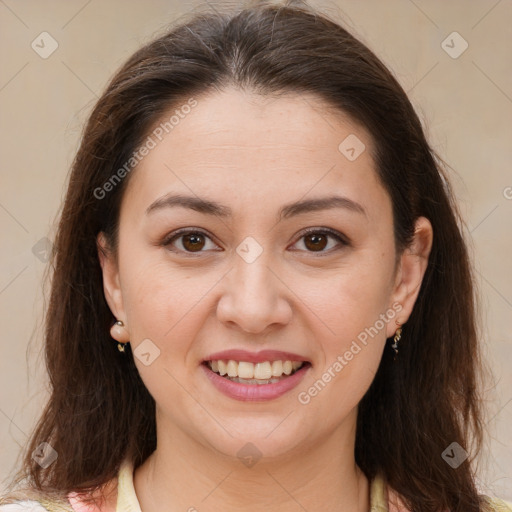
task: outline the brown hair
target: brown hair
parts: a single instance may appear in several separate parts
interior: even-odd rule
[[[115,75],[91,112],[72,170],[52,255],[53,277],[45,327],[45,357],[51,385],[51,396],[29,442],[18,482],[24,475],[34,489],[54,496],[96,490],[116,475],[122,460],[127,456],[137,468],[156,448],[155,403],[138,374],[130,348],[122,358],[109,332],[114,319],[104,297],[95,237],[103,231],[112,249],[116,249],[120,202],[131,172],[101,200],[95,194],[131,157],[160,117],[179,102],[232,85],[262,94],[313,93],[335,111],[345,113],[368,130],[376,146],[373,156],[378,176],[392,201],[397,254],[412,241],[415,219],[425,215],[433,225],[434,237],[429,263],[415,307],[404,330],[398,362],[393,362],[391,348],[387,345],[373,383],[359,405],[355,451],[356,462],[370,480],[380,471],[413,512],[437,511],[476,512],[483,510],[484,498],[477,493],[471,463],[482,448],[483,420],[478,384],[482,363],[477,342],[475,296],[467,248],[462,236],[462,223],[442,163],[428,144],[419,119],[401,86],[381,61],[370,50],[336,22],[300,2],[273,3],[257,2],[232,11],[198,13],[137,51]],[[455,470],[442,459],[441,453],[455,441],[472,455]],[[59,457],[45,470],[30,455],[41,442],[49,442]]]

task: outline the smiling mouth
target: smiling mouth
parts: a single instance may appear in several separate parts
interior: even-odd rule
[[[215,360],[211,361],[205,361],[202,363],[206,366],[213,372],[233,382],[244,384],[254,384],[259,385],[276,383],[289,377],[301,369],[311,365],[311,363],[304,361],[296,361],[284,360],[268,361],[257,363],[229,360]]]

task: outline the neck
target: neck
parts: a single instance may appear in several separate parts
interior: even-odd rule
[[[302,509],[311,512],[318,512],[328,510],[339,512],[366,512],[370,509],[369,484],[365,476],[355,463],[354,454],[355,429],[342,426],[330,436],[307,446],[303,442],[296,451],[275,457],[248,458],[245,463],[237,457],[230,457],[198,442],[175,426],[169,424],[157,431],[158,448],[135,472],[133,485],[143,512],[182,512],[239,511],[256,512],[264,509],[270,512],[295,512]]]

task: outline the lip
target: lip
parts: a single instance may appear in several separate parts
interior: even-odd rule
[[[200,367],[212,384],[221,392],[227,396],[236,400],[243,401],[266,401],[278,398],[294,388],[301,382],[307,372],[312,367],[309,362],[291,375],[278,382],[266,384],[245,384],[234,382],[219,375],[211,370],[206,363],[201,364]]]
[[[287,352],[272,350],[263,350],[259,352],[251,352],[240,349],[232,349],[211,354],[203,361],[222,360],[230,360],[256,363],[260,362],[280,360],[284,361],[288,360],[292,361],[307,362],[311,363],[312,362],[300,355]]]

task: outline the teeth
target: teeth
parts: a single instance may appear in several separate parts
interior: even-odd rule
[[[229,360],[227,364],[227,375],[230,377],[235,377],[239,376],[238,373],[238,363],[232,360]]]
[[[292,371],[293,368],[292,363],[291,361],[285,361],[283,364],[283,371],[286,375],[290,375]]]
[[[283,372],[283,364],[281,360],[277,360],[272,363],[272,375],[275,376],[281,376]]]
[[[227,365],[223,360],[219,360],[218,362],[217,360],[218,366],[218,371],[221,376],[223,376],[227,374]],[[210,360],[209,364],[213,371],[212,363]]]
[[[272,371],[272,367],[270,362],[266,361],[267,362],[262,362],[254,364],[253,367],[254,367],[253,378],[262,380],[269,379],[273,376]],[[278,377],[281,375],[275,375]],[[243,376],[240,374],[241,378]],[[240,365],[242,364],[244,363],[240,363]],[[247,378],[251,378],[250,376]]]
[[[215,372],[222,376],[226,376],[237,382],[241,379],[247,383],[264,383],[277,381],[284,375],[290,375],[302,366],[304,362],[285,360],[286,361],[278,360],[272,362],[268,361],[256,363],[247,362],[243,361],[239,362],[232,360],[218,360],[214,361],[208,361],[208,366]],[[253,379],[256,382],[248,382]]]
[[[245,379],[251,379],[255,377],[255,365],[249,362],[239,362],[238,364],[234,361],[228,361],[228,366],[232,363],[234,370],[234,375],[228,374],[229,376],[234,377],[239,377]],[[256,378],[262,378],[261,376]]]
[[[228,379],[234,382],[246,384],[256,384],[256,385],[273,383],[278,382],[282,379],[278,378],[274,378],[262,380],[254,379],[246,379],[235,377],[228,377]]]

